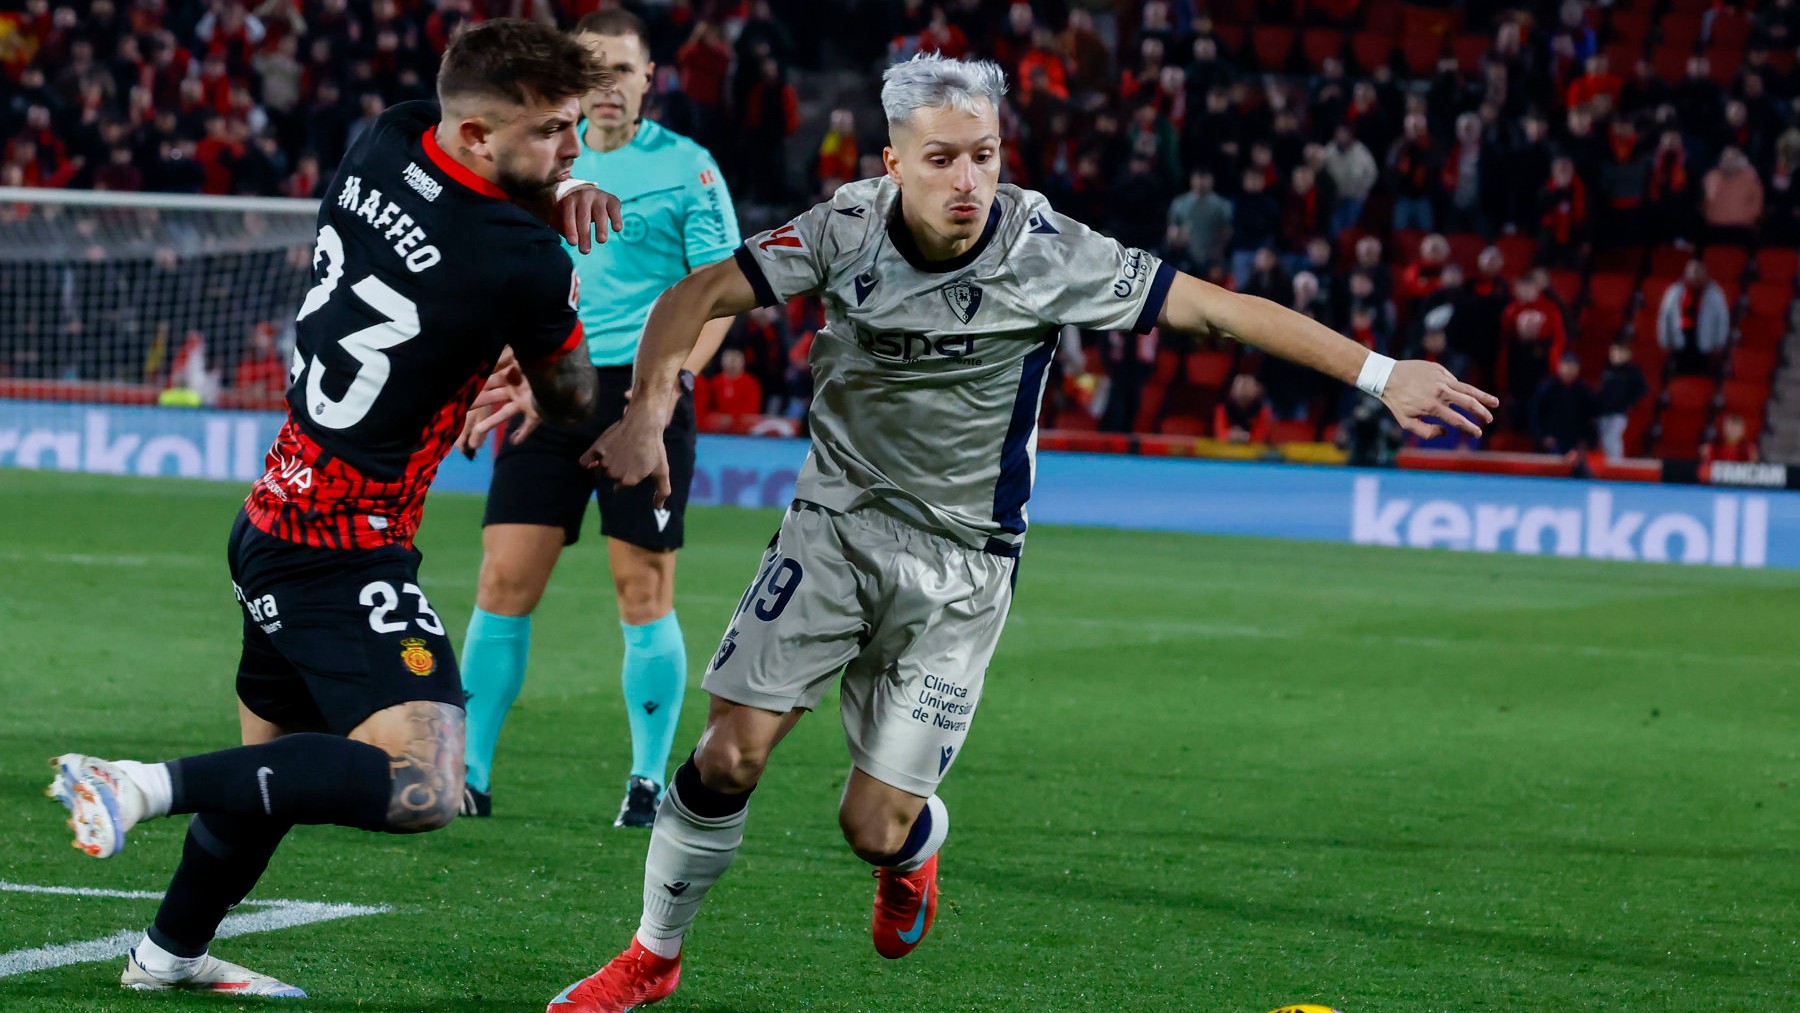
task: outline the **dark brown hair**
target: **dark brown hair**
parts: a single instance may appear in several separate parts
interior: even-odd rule
[[[609,86],[612,77],[583,46],[553,27],[524,19],[506,18],[491,20],[458,33],[447,45],[437,79],[437,92],[441,104],[457,98],[482,96],[500,98],[522,106],[537,100],[554,102]]]
[[[591,12],[579,19],[573,31],[574,35],[589,34],[612,37],[619,36],[635,36],[639,41],[646,58],[649,59],[651,46],[646,26],[638,16],[626,10],[618,8],[607,8]]]

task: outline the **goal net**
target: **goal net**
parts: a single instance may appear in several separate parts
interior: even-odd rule
[[[254,408],[277,408],[286,382],[294,316],[308,286],[317,210],[315,201],[0,188],[0,399],[127,404],[175,403]]]

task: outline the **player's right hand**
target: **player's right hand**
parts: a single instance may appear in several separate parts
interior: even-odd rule
[[[472,458],[489,433],[506,424],[515,417],[521,417],[522,421],[509,438],[512,443],[518,444],[535,429],[540,421],[529,382],[509,346],[503,351],[492,373],[475,399],[465,420],[464,430],[458,442],[466,456]]]
[[[582,455],[581,462],[587,468],[601,468],[621,485],[633,486],[651,477],[655,482],[654,504],[660,510],[672,492],[666,448],[661,428],[648,420],[648,412],[627,410],[623,419],[609,427],[589,450]]]

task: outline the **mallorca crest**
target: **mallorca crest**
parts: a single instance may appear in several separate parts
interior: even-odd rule
[[[978,311],[982,298],[982,290],[964,279],[946,287],[942,291],[945,299],[952,311],[965,324],[969,324]]]
[[[423,677],[432,674],[436,667],[435,657],[426,646],[426,642],[419,638],[406,638],[400,641],[401,649],[401,659],[406,668],[415,675]]]

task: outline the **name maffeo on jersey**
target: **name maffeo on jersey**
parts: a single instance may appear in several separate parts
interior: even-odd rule
[[[365,196],[362,191],[362,179],[352,174],[346,180],[336,202],[337,207],[348,210],[378,231],[384,241],[391,242],[393,251],[401,257],[406,267],[415,274],[440,263],[442,256],[438,248],[427,243],[427,235],[397,203],[385,199],[379,189],[370,189]]]

